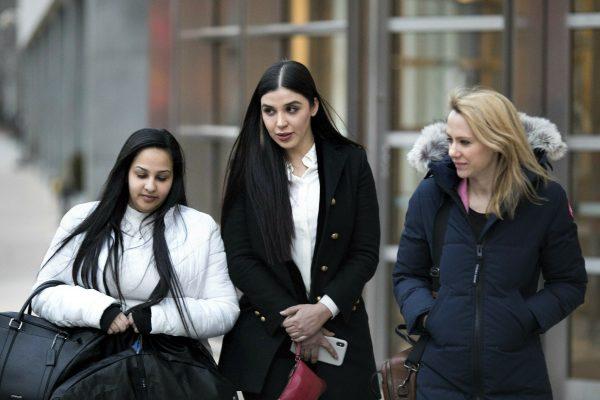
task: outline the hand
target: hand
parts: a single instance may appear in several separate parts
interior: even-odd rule
[[[127,317],[128,323],[132,326],[135,333],[139,333],[139,331],[136,325],[135,324],[132,313],[129,313]]]
[[[303,359],[308,362],[309,361],[314,364],[318,361],[318,354],[320,347],[325,348],[331,355],[335,359],[339,358],[338,357],[337,353],[329,341],[324,336],[334,336],[334,334],[326,329],[322,328],[311,336],[301,342],[301,354]]]
[[[280,314],[286,317],[282,324],[291,339],[295,341],[302,341],[318,332],[325,322],[329,320],[332,316],[331,311],[322,303],[314,304],[301,304],[290,307],[280,312]]]
[[[109,334],[114,334],[124,332],[128,329],[130,324],[128,318],[123,313],[119,313],[112,322],[107,332]]]

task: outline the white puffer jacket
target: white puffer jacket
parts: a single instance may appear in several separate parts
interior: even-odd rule
[[[239,314],[239,308],[236,293],[228,274],[225,252],[218,225],[210,216],[188,207],[180,206],[180,215],[171,209],[165,217],[165,238],[169,248],[171,260],[180,282],[191,319],[188,324],[194,338],[201,339],[222,335],[232,328]],[[120,301],[105,293],[117,294],[115,283],[110,277],[108,283],[109,291],[101,287],[101,291],[73,285],[72,272],[73,261],[84,235],[77,236],[44,265],[65,237],[94,210],[97,202],[76,205],[63,218],[43,262],[35,286],[49,280],[61,280],[72,285],[63,285],[46,289],[33,300],[33,309],[35,313],[60,326],[82,326],[99,328],[102,315],[106,308]],[[142,222],[145,215],[128,206],[121,224],[124,248],[120,270],[120,285],[125,301],[121,306],[124,311],[147,300],[160,279],[154,265],[152,247],[152,222]],[[151,308],[152,334],[160,333],[177,336],[186,336],[185,329],[177,311],[175,301],[171,298],[166,298]],[[102,273],[108,252],[105,248],[100,254],[98,282],[103,282]]]

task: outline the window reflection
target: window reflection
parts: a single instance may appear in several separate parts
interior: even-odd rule
[[[311,21],[321,21],[328,20],[347,19],[348,0],[262,0],[258,1],[248,2],[246,16],[248,25],[280,23],[301,23]]]
[[[214,83],[212,79],[205,79],[213,75],[213,70],[212,65],[209,61],[211,56],[211,48],[210,43],[197,41],[179,41],[179,61],[176,66],[179,79],[178,89],[176,93],[179,99],[179,125],[209,124],[214,122],[212,115],[214,107],[212,94],[214,91]]]
[[[283,13],[283,5],[281,0],[263,0],[259,1],[249,2],[249,6],[246,6],[246,22],[250,25],[262,24],[277,23],[281,22]]]
[[[571,8],[573,12],[600,12],[600,1],[596,0],[572,0]]]
[[[287,10],[286,22],[298,23],[297,21],[298,17],[304,15],[307,20],[317,21],[326,20],[347,19],[347,0],[284,0],[282,2]]]
[[[180,29],[194,29],[202,27],[232,25],[239,23],[239,9],[238,0],[180,0],[177,5],[178,11],[179,25]]]
[[[391,4],[393,16],[404,16],[408,17],[417,16],[430,16],[439,15],[450,16],[455,15],[502,14],[502,0],[393,0]]]
[[[228,125],[237,125],[241,122],[239,113],[240,101],[239,59],[237,49],[234,43],[230,42],[222,42],[218,47],[218,65],[215,70],[216,74],[210,78],[215,79],[218,83],[218,90],[212,94],[218,101],[218,105],[214,119],[217,124]],[[207,80],[206,75],[201,80]]]
[[[572,97],[573,99],[571,116],[572,134],[600,134],[600,115],[597,111],[600,106],[600,82],[597,77],[600,72],[600,30],[587,30],[572,31]]]
[[[600,186],[598,185],[597,166],[600,165],[600,153],[574,153],[571,158],[572,190],[572,198],[576,221],[578,225],[578,232],[584,255],[588,257],[600,257],[600,226]]]
[[[200,0],[180,0],[177,4],[178,11],[177,14],[180,29],[183,30],[211,26],[212,22],[211,16],[213,13],[214,7],[212,1]]]
[[[282,57],[282,53],[283,47],[281,41],[266,37],[259,37],[255,38],[249,38],[246,43],[247,45],[247,54],[252,56],[247,57],[244,70],[246,82],[244,108],[249,102],[253,92],[263,72],[274,62]],[[245,109],[241,113],[245,113]]]
[[[600,276],[591,274],[588,278],[588,285],[584,304],[578,308],[572,316],[570,325],[571,329],[570,376],[576,378],[600,380],[600,370],[597,365],[600,365]]]
[[[407,154],[410,149],[392,149],[390,152],[390,192],[392,196],[392,204],[390,204],[390,243],[394,245],[398,244],[403,229],[405,216],[408,206],[409,199],[425,175],[417,171],[409,165],[406,159]]]
[[[392,130],[418,130],[431,121],[445,117],[449,93],[453,88],[478,84],[498,90],[502,89],[502,34],[498,32],[488,32],[484,33],[410,33],[396,34],[392,36],[391,75],[392,83],[390,96],[392,101],[390,117]]]
[[[214,186],[213,175],[213,161],[214,147],[211,140],[185,136],[179,138],[184,152],[189,157],[186,157],[186,188],[187,196],[190,206],[213,215],[218,208],[215,202],[216,197],[213,190],[207,190],[207,188],[217,188],[220,186]]]
[[[600,203],[600,189],[596,173],[597,167],[600,163],[600,153],[585,152],[587,153],[573,153],[571,158],[572,190],[571,196],[584,257],[600,257]],[[572,377],[594,379],[600,379],[600,371],[597,367],[600,363],[600,276],[589,274],[589,281],[586,295],[585,304],[578,308],[571,318],[571,334],[570,373]]]
[[[216,20],[218,25],[234,25],[239,23],[239,11],[238,0],[219,0],[217,3],[216,14],[214,20]]]

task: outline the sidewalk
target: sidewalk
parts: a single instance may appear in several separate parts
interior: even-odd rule
[[[43,257],[48,247],[60,220],[58,202],[36,167],[29,165],[22,166],[17,163],[21,153],[19,146],[6,132],[0,131],[0,180],[1,184],[0,211],[0,311],[13,311],[19,308],[28,295]]]

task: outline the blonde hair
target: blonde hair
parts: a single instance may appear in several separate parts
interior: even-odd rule
[[[542,200],[538,195],[532,183],[525,173],[525,169],[535,174],[546,184],[550,177],[548,173],[538,162],[528,142],[524,128],[517,111],[513,104],[503,95],[493,90],[476,87],[469,89],[459,89],[451,95],[450,104],[451,108],[465,119],[477,139],[484,145],[497,153],[497,161],[493,185],[493,192],[486,213],[493,213],[501,219],[506,215],[513,219],[519,201],[524,197],[538,205]]]

